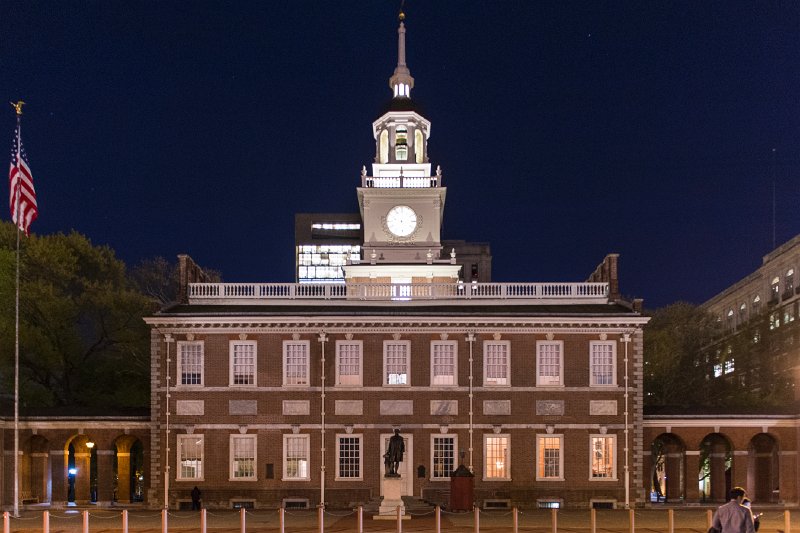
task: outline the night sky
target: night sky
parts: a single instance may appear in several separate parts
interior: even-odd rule
[[[491,243],[494,281],[584,281],[607,252],[620,252],[621,291],[654,307],[682,299],[700,303],[756,268],[773,244],[773,182],[776,190],[776,240],[779,245],[800,232],[800,2],[406,1],[408,66],[417,83],[412,95],[432,123],[429,153],[432,165],[441,165],[448,192],[442,237]],[[294,281],[293,228],[295,212],[355,212],[361,165],[370,165],[376,152],[370,126],[391,94],[387,83],[396,63],[398,2],[390,0],[249,2],[173,1],[3,1],[0,22],[0,97],[27,101],[22,132],[38,193],[40,216],[31,229],[40,234],[76,229],[97,244],[109,244],[129,265],[145,257],[190,254],[199,264],[221,270],[226,281]],[[0,123],[10,146],[15,117],[8,105]]]

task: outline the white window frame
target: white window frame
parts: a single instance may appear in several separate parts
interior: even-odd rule
[[[564,444],[565,442],[563,434],[536,434],[536,460],[535,464],[536,474],[535,479],[538,481],[564,481],[564,459],[565,453]],[[542,446],[541,444],[544,439],[556,439],[559,444],[559,476],[544,476],[540,469],[540,465],[543,460],[540,456],[542,452]]]
[[[257,387],[257,365],[258,357],[257,342],[253,340],[231,340],[229,343],[229,385],[232,387]],[[252,376],[253,380],[252,384],[235,384],[235,346],[253,346],[253,351]]]
[[[589,383],[591,387],[617,387],[617,341],[590,341],[589,345]],[[594,356],[594,346],[611,346],[611,383],[595,383],[595,377],[596,379]],[[563,366],[563,354],[562,356],[562,368]]]
[[[177,370],[176,368],[177,380],[176,387],[184,387],[188,388],[199,387],[204,387],[204,363],[205,359],[204,354],[204,341],[178,341],[176,346],[177,354]],[[200,350],[200,383],[196,384],[183,384],[183,348],[188,346],[199,346]]]
[[[589,437],[589,481],[618,481],[617,474],[617,457],[618,453],[617,442],[617,435],[613,434],[591,434]],[[595,477],[593,469],[594,457],[594,439],[596,438],[611,439],[611,473],[611,477]]]
[[[453,387],[458,385],[458,342],[454,340],[432,340],[430,346],[430,382],[431,386]],[[434,370],[436,366],[435,356],[436,346],[452,346],[453,354],[453,362],[452,383],[435,383],[435,374]]]
[[[257,481],[258,461],[257,453],[258,447],[257,435],[253,434],[231,434],[229,438],[229,481]],[[236,476],[234,451],[235,451],[235,446],[234,442],[237,441],[252,441],[253,458],[253,472],[252,476],[246,476],[238,477]]]
[[[511,345],[510,341],[487,340],[483,342],[483,384],[487,387],[511,387]],[[507,358],[506,359],[506,383],[497,383],[488,379],[488,358],[489,346],[496,346],[498,345],[505,346]]]
[[[485,433],[483,436],[483,481],[511,481],[511,438],[510,434],[505,434]],[[506,439],[506,463],[504,466],[506,477],[489,477],[488,474],[487,452],[488,448],[487,441],[493,438],[502,438]]]
[[[363,434],[348,434],[336,434],[336,448],[335,481],[363,481],[364,477],[364,467],[363,463],[364,455],[364,443]],[[351,438],[359,440],[359,448],[358,467],[359,477],[341,477],[341,438]]]
[[[553,341],[536,341],[536,387],[564,387],[564,342],[561,340],[555,340]],[[542,348],[547,347],[548,346],[557,346],[559,355],[559,371],[558,380],[556,381],[549,377],[546,380],[541,374],[541,364]]]
[[[335,372],[336,379],[335,386],[340,387],[359,387],[363,386],[363,373],[364,361],[363,340],[337,340],[335,344],[336,349]],[[351,346],[354,345],[358,345],[358,354],[359,358],[358,367],[358,374],[355,383],[341,383],[340,366],[340,352],[341,348],[340,347],[345,345]]]
[[[450,439],[453,443],[453,457],[452,462],[453,466],[453,470],[457,469],[459,462],[458,435],[453,434],[434,433],[430,435],[430,481],[438,482],[445,481],[449,482],[451,479],[450,475],[440,477],[436,476],[435,461],[434,459],[435,455],[435,439]]]
[[[407,340],[389,341],[387,340],[383,342],[383,364],[382,385],[386,387],[410,387],[411,383],[411,342]],[[387,366],[388,347],[392,345],[404,345],[406,350],[406,383],[400,383],[392,384],[388,383],[388,370]]]
[[[296,434],[292,433],[283,435],[282,470],[282,481],[311,481],[311,476],[310,443],[310,435],[306,434]],[[305,477],[287,477],[287,443],[289,439],[298,439],[306,442],[304,444],[307,464]]]
[[[311,357],[309,340],[285,340],[282,344],[282,382],[284,387],[293,387],[306,388],[310,386],[310,361]],[[305,383],[288,383],[287,368],[287,348],[290,346],[305,346],[306,359],[305,364],[305,375],[306,379]]]
[[[204,481],[205,466],[204,463],[204,444],[205,440],[203,434],[177,434],[176,451],[176,480]],[[183,470],[181,465],[184,446],[183,441],[195,441],[200,440],[200,460],[199,475],[191,477],[189,476],[183,476]]]

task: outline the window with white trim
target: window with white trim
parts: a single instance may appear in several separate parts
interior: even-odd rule
[[[610,341],[590,341],[590,386],[614,386],[616,383],[616,342]]]
[[[178,355],[178,373],[180,381],[178,385],[185,386],[203,386],[203,370],[204,348],[203,341],[178,341],[177,345]]]
[[[236,340],[230,342],[230,386],[254,386],[256,383],[256,364],[257,358],[256,341],[246,341]]]
[[[537,351],[537,373],[536,386],[563,386],[563,341],[537,341],[536,345]]]
[[[399,385],[404,386],[410,385],[410,341],[384,341],[384,375],[383,384],[393,386]]]
[[[362,435],[352,434],[343,434],[337,435],[337,445],[336,480],[363,480],[362,452],[363,451],[362,440]]]
[[[431,386],[452,385],[457,385],[457,341],[431,341]]]
[[[309,376],[310,362],[309,357],[310,341],[283,341],[283,386],[309,386]]]
[[[484,480],[510,480],[510,436],[499,434],[484,434]]]
[[[431,439],[431,480],[438,481],[450,479],[451,473],[456,469],[457,435],[432,434]]]
[[[343,340],[336,340],[336,386],[362,386],[362,363],[363,341]]]
[[[510,341],[485,341],[483,346],[484,350],[484,386],[506,386],[510,385]]]
[[[257,435],[231,435],[230,437],[230,480],[256,480],[257,448]]]
[[[291,434],[283,435],[283,480],[310,480],[310,472],[309,435]]]
[[[549,434],[545,435],[537,435],[537,455],[536,480],[563,480],[563,435],[556,435]]]
[[[181,434],[177,436],[177,474],[176,479],[181,480],[203,480],[204,438],[203,434]]]
[[[595,480],[616,480],[616,435],[590,435],[590,462],[591,466],[590,479]]]

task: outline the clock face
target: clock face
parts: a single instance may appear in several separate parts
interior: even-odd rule
[[[417,215],[413,209],[404,205],[400,205],[392,208],[388,213],[386,217],[386,224],[390,232],[398,237],[407,237],[413,233],[417,226]]]

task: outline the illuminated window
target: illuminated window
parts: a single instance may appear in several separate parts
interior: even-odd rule
[[[795,317],[795,311],[793,305],[789,305],[784,308],[783,313],[783,324],[787,324],[794,321]]]
[[[432,480],[449,480],[451,474],[455,469],[456,461],[457,439],[456,435],[431,435],[431,466],[432,464],[431,477]]]
[[[408,154],[408,142],[407,131],[405,126],[397,126],[395,134],[395,153],[397,161],[406,161]]]
[[[257,447],[256,442],[256,435],[230,435],[230,480],[256,480],[256,453]]]
[[[342,341],[336,340],[336,385],[341,386],[362,386],[362,357],[363,341]]]
[[[595,386],[611,386],[615,385],[616,371],[616,342],[606,342],[590,341],[590,385]]]
[[[283,386],[309,386],[309,353],[310,341],[283,341]]]
[[[784,280],[785,294],[787,298],[792,295],[794,288],[793,283],[794,269],[789,269],[786,274]]]
[[[591,470],[590,475],[593,480],[616,480],[615,456],[616,454],[616,435],[592,435],[590,438]]]
[[[729,309],[726,315],[727,326],[732,329],[735,325],[735,320],[734,313],[733,309]]]
[[[761,300],[759,295],[756,295],[753,300],[752,307],[752,314],[755,315],[759,313]]]
[[[486,341],[483,346],[484,350],[484,386],[505,386],[510,385],[510,341]]]
[[[362,480],[362,435],[346,434],[344,435],[337,435],[337,450],[336,479],[343,480]]]
[[[233,386],[243,385],[248,386],[253,386],[256,382],[256,341],[230,341],[230,384]]]
[[[722,376],[722,364],[720,363],[716,363],[718,364],[714,364],[713,369],[714,377],[716,378]]]
[[[723,368],[724,374],[728,374],[734,372],[735,368],[735,364],[734,357],[733,359],[732,357],[725,360]]]
[[[779,312],[775,312],[770,314],[769,319],[769,326],[770,330],[773,330],[779,328],[781,324],[780,318],[780,314]]]
[[[422,131],[420,129],[416,129],[414,133],[415,138],[414,142],[415,160],[418,165],[424,162],[424,139]]]
[[[537,435],[537,461],[536,480],[563,480],[563,455],[562,451],[563,441],[563,435]]]
[[[779,296],[779,288],[780,282],[779,277],[775,276],[772,281],[770,289],[771,297],[771,301],[776,301]]]
[[[292,435],[283,435],[283,480],[310,480],[310,472],[309,435]]]
[[[389,150],[389,144],[388,131],[383,129],[380,135],[379,148],[379,160],[382,165],[388,162]]]
[[[562,357],[563,345],[563,341],[537,341],[536,345],[537,349],[537,369],[536,386],[559,386],[563,385],[563,361]]]
[[[410,385],[410,363],[409,359],[410,349],[410,341],[384,341],[384,380],[382,384],[392,386],[406,386]]]
[[[177,435],[177,460],[178,466],[177,479],[182,480],[203,480],[203,474],[204,436],[196,434],[186,435]]]
[[[510,442],[510,435],[503,435],[492,434],[490,435],[484,435],[484,480],[510,480],[510,456],[509,452]]]
[[[746,309],[746,305],[745,303],[741,303],[739,307],[739,322],[742,323],[746,321],[747,319]]]
[[[435,386],[440,385],[456,385],[457,368],[456,341],[431,341],[431,385]]]
[[[194,385],[203,386],[203,341],[180,341],[177,343],[178,355],[178,373],[180,377],[180,385],[185,385],[190,386]]]

